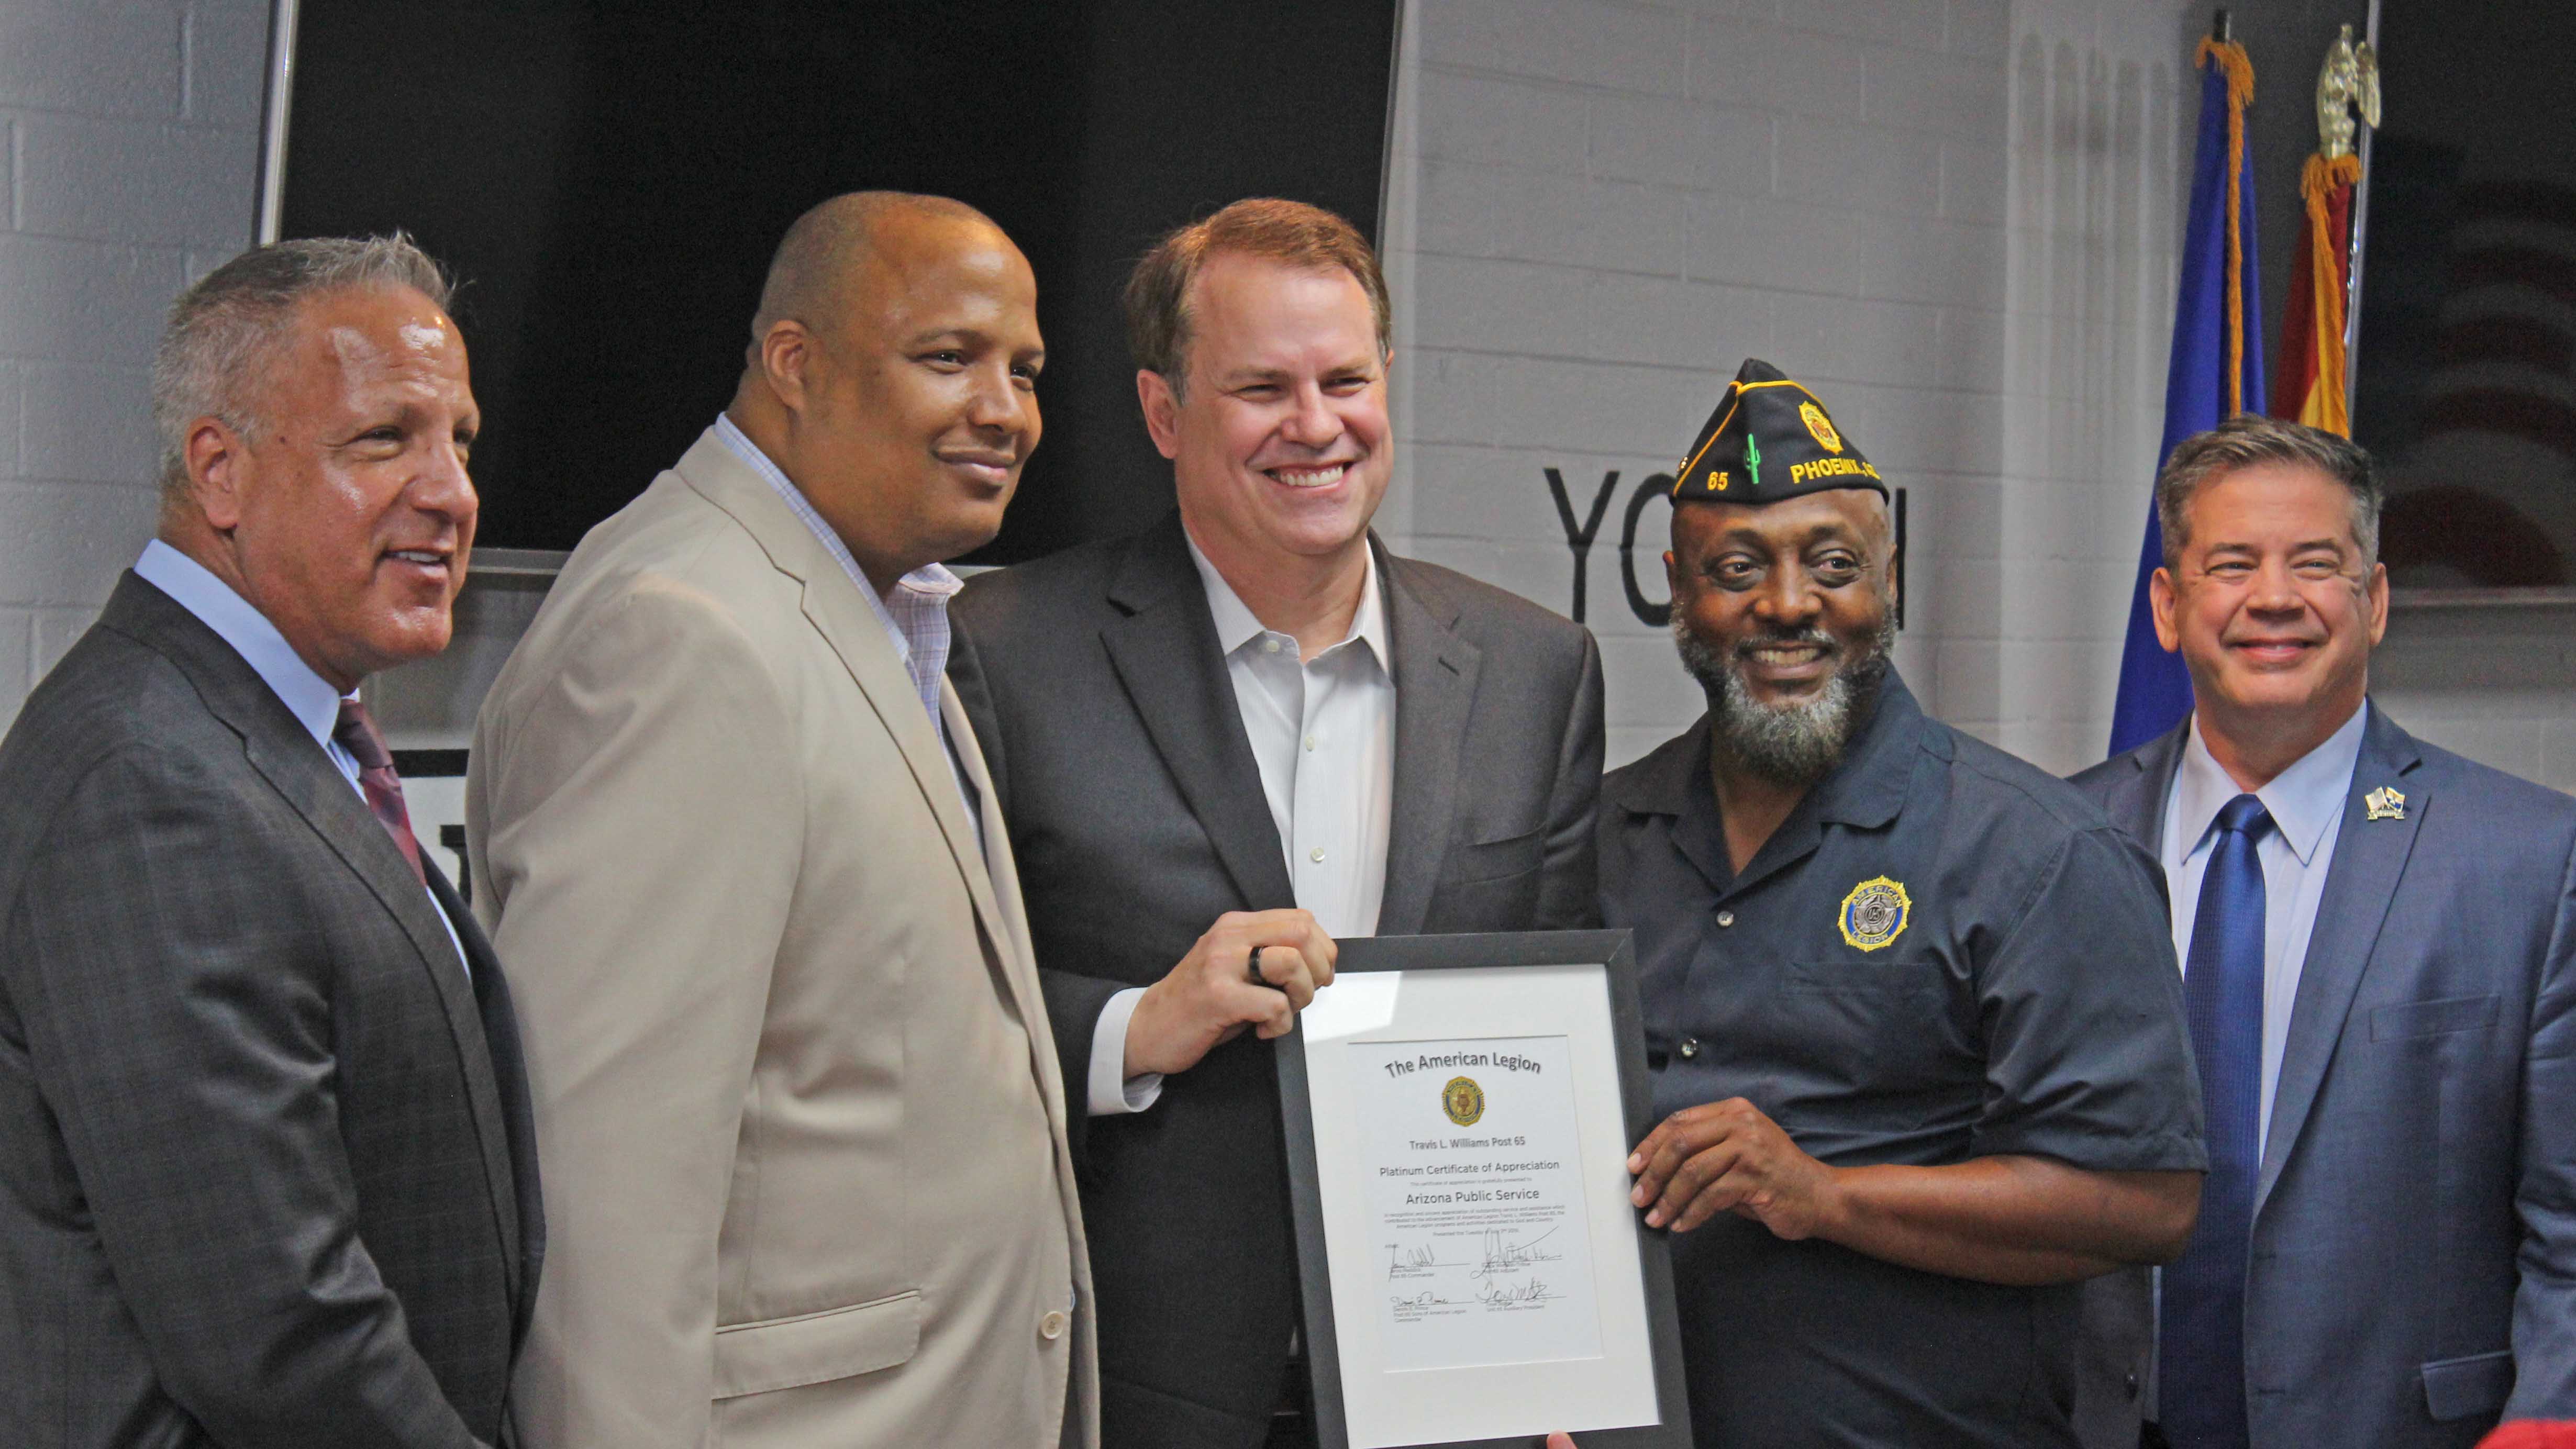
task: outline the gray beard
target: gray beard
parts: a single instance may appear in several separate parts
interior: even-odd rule
[[[1895,631],[1892,615],[1883,618],[1878,631],[1858,653],[1848,655],[1817,691],[1807,698],[1772,706],[1755,699],[1737,660],[1726,658],[1687,629],[1684,617],[1676,611],[1670,626],[1683,664],[1701,684],[1709,702],[1714,743],[1731,760],[1764,779],[1783,785],[1810,784],[1837,765],[1865,709],[1888,670]],[[1764,634],[1747,644],[1817,643],[1838,651],[1841,646],[1823,630],[1811,627],[1791,634]]]

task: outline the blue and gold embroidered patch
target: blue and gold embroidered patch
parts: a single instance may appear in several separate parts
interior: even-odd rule
[[[1910,899],[1903,884],[1883,876],[1857,884],[1841,903],[1838,923],[1842,936],[1849,945],[1864,952],[1886,948],[1906,927],[1910,913]]]

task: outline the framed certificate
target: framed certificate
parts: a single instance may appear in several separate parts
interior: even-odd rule
[[[1690,1439],[1667,1245],[1629,1203],[1628,1153],[1651,1125],[1633,957],[1626,931],[1358,938],[1340,942],[1335,983],[1318,994],[1277,1052],[1316,1431],[1322,1449],[1525,1447],[1550,1430],[1573,1431],[1582,1449],[1687,1449]]]

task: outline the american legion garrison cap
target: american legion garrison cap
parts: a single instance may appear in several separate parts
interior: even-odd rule
[[[1886,496],[1889,491],[1876,470],[1838,430],[1816,396],[1765,361],[1747,358],[1676,474],[1672,502],[1702,501],[1764,504],[1832,489],[1870,488]]]

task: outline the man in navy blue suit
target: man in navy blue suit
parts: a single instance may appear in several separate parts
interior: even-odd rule
[[[2576,1418],[2576,801],[2416,741],[2367,700],[2367,658],[2386,627],[2389,585],[2376,553],[2381,492],[2363,449],[2313,428],[2243,415],[2179,445],[2156,485],[2166,553],[2151,590],[2160,641],[2183,656],[2194,684],[2194,715],[2170,733],[2075,778],[2164,868],[2205,1104],[2211,1169],[2190,1248],[2168,1268],[2117,1273],[2088,1287],[2077,1421],[2088,1446],[2468,1446],[2504,1417]]]

